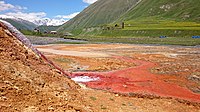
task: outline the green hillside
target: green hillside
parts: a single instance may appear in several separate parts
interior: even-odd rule
[[[148,44],[149,43],[156,44],[154,43],[163,44],[200,45],[200,39],[191,39],[191,37],[196,35],[200,35],[200,4],[199,0],[143,0],[137,1],[132,1],[132,5],[130,6],[130,0],[127,0],[129,3],[122,5],[124,2],[124,0],[115,0],[115,2],[107,2],[102,6],[105,0],[100,0],[94,4],[93,4],[86,9],[77,16],[59,28],[60,32],[70,31],[74,34],[78,36],[78,38],[86,39],[92,41],[112,42],[135,43],[144,43]],[[99,9],[94,7],[101,6],[101,8],[105,13],[99,13]],[[160,39],[159,36],[166,36],[166,39]],[[122,21],[125,24],[123,29],[121,25]],[[86,13],[89,9],[90,13]],[[124,9],[122,10],[119,11],[118,9]],[[124,5],[127,8],[123,8]]]
[[[98,1],[88,7],[75,17],[66,23],[61,27],[57,30],[61,32],[66,31],[68,31],[74,29],[78,29],[88,27],[99,26],[97,25],[107,24],[112,22],[116,20],[129,9],[132,7],[136,6],[134,5],[140,0],[98,0]]]
[[[192,21],[199,22],[200,20],[200,1],[198,0],[142,0],[138,5],[130,10],[121,17],[120,18],[119,20],[125,20],[125,21],[144,18],[152,18],[152,17],[156,19],[165,19],[163,20],[170,19],[180,21]]]
[[[7,21],[8,22],[18,29],[19,30],[33,30],[38,26],[33,23],[25,20],[19,19],[12,19],[6,18],[8,19],[1,19]]]
[[[37,29],[41,30],[39,31],[43,33],[46,32],[55,31],[61,26],[47,26],[41,25],[43,26],[38,26]]]
[[[95,3],[91,5],[83,11],[78,15],[63,25],[58,29],[60,32],[65,31],[67,31],[75,29],[79,29],[109,24],[113,25],[117,23],[124,22],[130,26],[135,24],[135,23],[140,24],[142,23],[147,24],[151,23],[154,24],[158,24],[157,20],[160,21],[165,21],[165,25],[169,20],[170,24],[172,21],[179,22],[195,22],[199,23],[200,19],[200,14],[199,10],[200,8],[200,4],[199,0],[125,0],[127,1],[121,0],[100,0]]]

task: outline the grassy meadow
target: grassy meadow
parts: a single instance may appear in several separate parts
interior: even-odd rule
[[[161,44],[182,45],[200,45],[200,39],[193,39],[192,36],[199,36],[200,34],[200,24],[196,22],[185,22],[181,21],[165,20],[147,19],[149,20],[137,20],[125,21],[125,28],[123,29],[121,28],[120,23],[114,23],[107,25],[112,28],[109,30],[97,29],[93,28],[92,30],[80,31],[82,30],[74,30],[73,34],[74,33],[78,34],[76,35],[79,35],[74,38],[84,39],[95,42],[111,42],[124,43],[145,44]],[[165,36],[168,38],[160,38],[160,36]],[[114,27],[117,24],[118,24],[118,27]]]

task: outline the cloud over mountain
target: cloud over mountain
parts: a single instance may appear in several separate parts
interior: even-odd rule
[[[0,15],[0,18],[9,18],[13,19],[14,18],[18,18],[32,22],[36,24],[37,25],[51,25],[56,26],[61,25],[67,21],[68,20],[60,19],[62,18],[58,19],[51,19],[46,17],[46,13],[45,12],[31,13],[25,13],[21,12],[13,13],[9,12],[11,13],[7,13]]]
[[[28,13],[18,12],[12,13],[14,12],[11,12],[3,14],[9,17],[13,17],[20,18],[26,20],[32,21],[43,18],[47,15],[46,14],[45,12],[38,12],[34,13],[36,12]]]
[[[28,8],[24,7],[10,4],[3,1],[0,1],[0,12],[5,12],[1,14],[0,13],[0,18],[8,18],[13,19],[17,18],[29,21],[34,23],[38,25],[51,25],[56,26],[61,25],[78,14],[79,12],[74,13],[67,15],[59,15],[54,18],[48,18],[46,13],[44,12],[33,12],[27,13],[23,11],[27,9]]]
[[[0,1],[0,18],[8,18],[13,19],[17,18],[29,21],[34,23],[38,25],[51,25],[56,26],[61,25],[68,21],[68,20],[73,18],[74,17],[81,12],[75,12],[67,15],[57,15],[53,16],[50,18],[45,11],[41,12],[33,11],[28,11],[29,9],[25,7],[8,3],[4,1]],[[84,2],[90,4],[98,0],[84,0]]]
[[[83,0],[83,2],[90,4],[91,4],[97,1],[98,0]]]
[[[71,19],[80,13],[81,12],[76,12],[68,15],[57,15],[56,18]]]

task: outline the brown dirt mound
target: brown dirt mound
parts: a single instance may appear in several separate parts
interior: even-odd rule
[[[0,111],[2,112],[9,111],[7,112],[14,111],[62,111],[66,110],[73,111],[84,111],[84,107],[81,96],[78,90],[79,86],[69,79],[63,75],[61,73],[35,54],[32,50],[26,47],[6,28],[4,24],[0,22],[0,81]]]

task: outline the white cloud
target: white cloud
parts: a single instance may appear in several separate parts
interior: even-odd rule
[[[72,19],[73,18],[81,12],[77,12],[67,15],[57,15],[56,18],[68,19]]]
[[[3,11],[11,10],[14,11],[18,11],[22,10],[27,9],[26,7],[16,6],[18,5],[15,6],[11,4],[5,3],[4,1],[0,1],[0,12]]]
[[[34,13],[26,13],[18,12],[14,13],[10,12],[11,13],[5,13],[4,16],[8,16],[12,17],[19,18],[33,22],[35,20],[43,18],[46,16],[46,13],[42,12]]]
[[[11,18],[13,19],[18,18],[32,22],[38,25],[49,25],[47,26],[51,25],[55,26],[64,24],[64,23],[68,21],[62,18],[56,19],[51,19],[46,17],[46,13],[45,12],[29,13],[17,12],[15,13],[6,13],[2,15],[0,15],[0,18]]]
[[[7,10],[15,8],[14,7],[14,6],[10,4],[6,4],[4,1],[0,1],[0,11],[4,11]]]
[[[83,0],[83,2],[90,4],[91,4],[97,1],[98,0]]]
[[[14,18],[16,17],[5,15],[0,15],[0,18],[5,18],[3,19],[8,18]]]
[[[67,20],[61,19],[52,19],[47,23],[48,27],[50,25],[56,26],[64,24],[66,21],[67,23]]]

